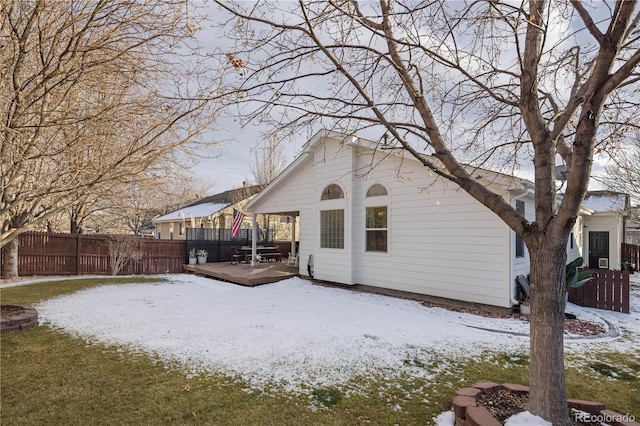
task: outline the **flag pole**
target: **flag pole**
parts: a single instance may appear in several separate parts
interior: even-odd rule
[[[257,245],[258,233],[259,227],[258,229],[257,215],[256,213],[252,213],[252,220],[253,224],[252,229],[252,251],[251,266],[256,266],[255,260],[257,256]]]

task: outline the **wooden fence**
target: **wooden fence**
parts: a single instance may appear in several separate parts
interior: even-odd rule
[[[569,301],[578,305],[588,307],[626,313],[630,313],[630,284],[629,279],[630,273],[627,271],[619,271],[600,269],[594,270],[594,279],[581,287],[569,289]]]
[[[621,252],[621,257],[622,255],[621,262],[623,263],[627,263],[633,266],[635,271],[640,271],[640,246],[626,243],[622,243]]]
[[[109,240],[113,235],[58,234],[30,232],[19,235],[18,274],[22,276],[35,275],[58,275],[111,274],[111,259],[109,247]],[[184,271],[183,266],[186,262],[186,241],[159,240],[132,236],[125,236],[137,242],[136,251],[141,254],[137,260],[129,260],[124,266],[120,273],[124,275],[137,274],[149,274],[178,273]],[[114,236],[120,238],[124,236]]]

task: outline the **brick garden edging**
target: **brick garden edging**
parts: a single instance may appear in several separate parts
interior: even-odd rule
[[[0,334],[3,334],[12,331],[24,330],[36,327],[38,324],[38,313],[36,309],[30,306],[14,305],[10,305],[22,308],[24,312],[8,318],[0,318]]]
[[[501,385],[493,382],[479,382],[468,388],[459,389],[456,393],[452,401],[452,406],[455,416],[455,426],[502,426],[502,424],[491,414],[487,408],[477,405],[477,401],[480,395],[484,393],[495,393],[502,389],[518,395],[529,394],[529,387],[521,385],[506,383]],[[606,409],[605,405],[597,402],[569,399],[568,402],[569,409],[574,408],[588,413],[595,416],[601,416],[613,419],[620,419],[625,418],[620,414]],[[613,421],[612,426],[640,426],[640,423],[636,422]]]

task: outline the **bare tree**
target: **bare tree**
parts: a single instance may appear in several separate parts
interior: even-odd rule
[[[159,163],[166,164],[177,158],[177,150],[186,150],[210,122],[212,116],[202,95],[197,64],[189,61],[188,49],[196,45],[190,41],[197,25],[188,2],[114,0],[52,2],[43,0],[10,2],[2,8],[2,55],[0,59],[0,184],[1,244],[8,260],[3,266],[3,277],[17,276],[17,235],[84,201],[82,195],[109,182],[131,183]]]
[[[259,147],[254,150],[254,159],[252,171],[256,184],[263,187],[272,181],[279,173],[283,171],[286,166],[286,159],[284,155],[284,150],[283,145],[276,135],[271,134],[267,137]]]
[[[110,182],[94,187],[90,193],[77,193],[78,203],[71,206],[69,213],[70,221],[70,233],[80,233],[87,228],[97,232],[141,234],[144,229],[153,227],[152,219],[156,216],[167,213],[171,209],[186,205],[201,197],[213,183],[196,176],[184,168],[178,167],[176,163],[162,162],[155,165],[155,171],[148,171],[144,174],[138,174],[134,182]],[[172,170],[169,175],[166,170]]]
[[[638,26],[640,19],[636,0],[591,4],[553,0],[524,1],[520,4],[492,0],[460,2],[434,1],[407,2],[388,0],[361,2],[356,0],[300,1],[293,3],[264,2],[249,5],[215,1],[230,17],[224,26],[227,37],[237,43],[220,55],[220,64],[226,64],[225,81],[236,95],[232,107],[248,112],[242,119],[270,123],[274,129],[313,133],[318,127],[334,128],[348,134],[368,132],[379,135],[388,132],[395,146],[424,163],[426,170],[456,184],[498,216],[525,241],[530,253],[532,285],[531,318],[530,411],[558,425],[569,425],[563,362],[563,338],[566,243],[586,192],[595,151],[618,142],[638,118],[637,86],[640,57]],[[532,160],[535,178],[535,221],[529,221],[508,202],[473,177],[468,165],[514,172]],[[568,168],[565,195],[558,204],[554,167],[558,156]]]
[[[630,194],[636,204],[640,204],[640,133],[636,133],[635,137],[618,147],[611,154],[611,158],[609,163],[605,169],[605,175],[598,178],[607,188],[611,190]]]
[[[127,235],[112,235],[108,237],[107,242],[109,253],[111,271],[112,275],[116,275],[121,272],[128,262],[135,262],[143,256],[140,250],[140,238]]]
[[[270,134],[254,152],[254,162],[252,167],[252,171],[256,184],[262,188],[269,184],[279,173],[283,171],[286,166],[286,159],[284,155],[283,142],[274,134]],[[261,229],[265,230],[264,238],[269,239],[269,233],[271,223],[274,219],[272,215],[262,215],[262,222]],[[276,238],[272,234],[270,238]]]

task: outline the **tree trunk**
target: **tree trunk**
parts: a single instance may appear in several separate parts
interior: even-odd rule
[[[73,217],[70,221],[70,233],[73,234],[82,234],[82,228],[79,222],[74,218]]]
[[[2,277],[4,279],[14,279],[18,278],[18,238],[15,238],[2,248],[3,252]]]
[[[566,395],[563,350],[564,305],[566,252],[565,246],[546,243],[530,250],[531,278],[530,352],[530,393],[529,410],[556,426],[571,425],[570,421]]]

